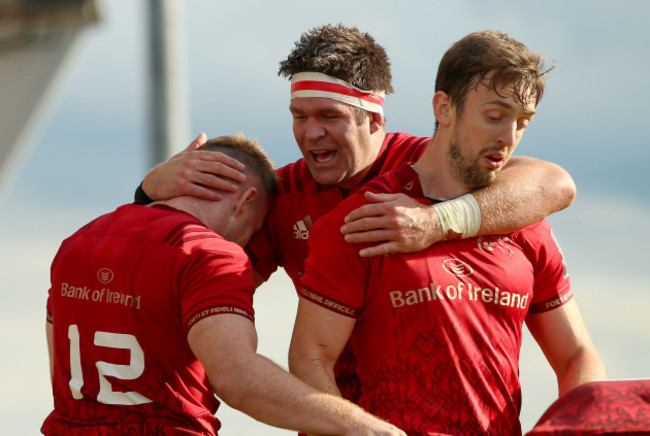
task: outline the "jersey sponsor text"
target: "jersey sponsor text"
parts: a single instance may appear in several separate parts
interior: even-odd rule
[[[94,290],[85,286],[75,286],[71,285],[66,282],[61,282],[61,297],[74,298],[82,300],[105,303],[121,304],[125,306],[137,309],[141,309],[141,296],[130,295],[119,291],[113,291],[108,288],[94,289]]]
[[[485,304],[492,304],[517,308],[524,310],[527,308],[529,294],[523,295],[517,293],[500,290],[499,287],[491,288],[483,288],[460,282],[459,282],[455,285],[449,285],[445,287],[431,283],[426,287],[421,287],[416,290],[400,291],[401,290],[390,291],[389,294],[393,308],[397,308],[416,305],[432,301],[445,300],[451,301],[464,300],[481,302]]]

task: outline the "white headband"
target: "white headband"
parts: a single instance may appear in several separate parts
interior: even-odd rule
[[[327,75],[322,73],[312,72],[302,72],[293,75],[291,81],[291,98],[320,97],[333,99],[339,101],[376,113],[383,114],[383,107],[385,92],[374,92],[361,90],[345,81]]]

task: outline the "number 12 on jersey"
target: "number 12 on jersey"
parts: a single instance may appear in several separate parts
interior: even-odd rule
[[[104,347],[130,350],[130,361],[128,365],[114,364],[102,361],[95,362],[99,377],[99,392],[96,399],[99,403],[115,405],[134,405],[148,403],[153,401],[134,391],[124,392],[113,391],[111,383],[105,377],[110,376],[125,380],[135,380],[144,373],[144,353],[135,336],[128,334],[122,334],[97,331],[94,336],[94,345]],[[68,327],[68,336],[70,343],[70,365],[71,377],[69,383],[70,390],[73,398],[78,400],[84,397],[81,392],[84,382],[81,360],[79,328],[75,323]]]

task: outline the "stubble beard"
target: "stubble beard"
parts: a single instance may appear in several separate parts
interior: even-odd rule
[[[487,170],[481,167],[479,163],[480,156],[474,159],[465,158],[462,154],[460,146],[456,134],[449,146],[448,160],[454,174],[460,183],[472,190],[484,187],[494,182],[496,178],[496,172]]]

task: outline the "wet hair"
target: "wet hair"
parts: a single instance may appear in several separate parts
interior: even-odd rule
[[[500,94],[505,86],[514,85],[514,99],[523,106],[526,106],[532,97],[535,107],[540,101],[544,92],[546,77],[555,65],[547,65],[545,58],[539,53],[530,51],[524,44],[502,32],[491,30],[485,30],[469,34],[452,45],[444,55],[439,65],[434,91],[445,91],[459,112],[461,112],[468,92],[481,84]]]
[[[357,27],[352,27],[340,24],[317,26],[302,34],[288,57],[279,64],[278,75],[289,79],[295,74],[302,72],[319,72],[345,81],[363,90],[370,91],[384,91],[388,93],[393,92],[390,61],[383,47],[376,42],[368,33],[361,32]]]
[[[269,198],[273,197],[278,193],[279,187],[278,176],[268,155],[255,138],[247,138],[242,132],[234,134],[222,136],[210,139],[201,147],[202,150],[219,151],[237,160],[246,166],[246,170],[259,177],[262,181]]]

